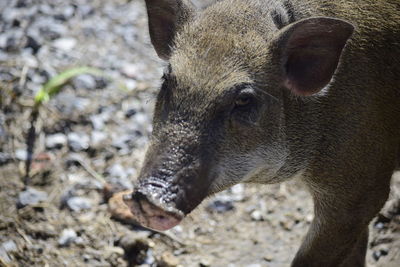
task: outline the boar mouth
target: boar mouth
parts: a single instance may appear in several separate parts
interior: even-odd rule
[[[124,196],[124,201],[128,206],[137,221],[144,227],[159,231],[167,230],[179,224],[185,216],[184,213],[173,206],[173,202],[164,200],[159,197],[160,189],[164,189],[165,187],[160,188],[158,184],[155,187],[153,183],[151,185],[147,184],[146,187],[140,187],[131,194]]]

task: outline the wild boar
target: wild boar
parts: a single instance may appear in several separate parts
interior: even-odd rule
[[[315,218],[292,264],[296,267],[364,266],[368,237],[368,224],[387,200],[391,175],[400,164],[400,2],[396,0],[348,0],[344,1],[314,0],[221,0],[199,11],[187,0],[146,0],[151,41],[158,55],[168,63],[155,107],[152,139],[134,192],[125,199],[134,216],[144,226],[158,230],[166,230],[176,225],[207,196],[238,183],[277,183],[296,177],[306,184],[314,201]]]

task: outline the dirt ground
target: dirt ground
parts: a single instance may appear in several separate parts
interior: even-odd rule
[[[0,260],[0,266],[232,266],[289,266],[313,218],[311,198],[298,180],[276,185],[237,185],[206,200],[177,227],[162,233],[152,231],[112,218],[106,203],[112,193],[130,189],[140,167],[151,130],[151,114],[163,65],[157,58],[150,44],[143,1],[115,0],[111,1],[91,0],[8,0],[0,2]],[[400,173],[396,173],[393,178],[391,198],[384,209],[372,222],[367,262],[369,266],[400,266]],[[32,166],[28,179],[25,174],[28,134],[31,128],[33,99],[40,87],[52,77],[67,69],[81,66],[90,66],[100,69],[103,75],[80,75],[64,86],[59,94],[41,107],[35,126],[35,140]]]

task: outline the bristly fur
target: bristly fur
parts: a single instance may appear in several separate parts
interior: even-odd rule
[[[186,0],[145,0],[148,8],[152,42],[158,54],[169,63],[155,108],[153,137],[139,179],[162,179],[168,204],[188,214],[208,195],[240,182],[273,183],[300,176],[309,188],[315,202],[315,219],[291,266],[298,267],[341,267],[364,266],[369,222],[382,206],[388,195],[390,178],[396,166],[400,164],[400,2],[396,0],[281,0],[220,0],[202,10],[197,10]]]

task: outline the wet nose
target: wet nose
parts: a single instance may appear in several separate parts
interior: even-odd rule
[[[167,206],[156,205],[154,201],[150,197],[139,191],[137,191],[132,194],[128,194],[124,196],[124,201],[129,207],[136,220],[143,226],[152,229],[156,230],[161,231],[167,230],[175,226],[180,223],[184,216],[183,213],[171,207]]]

